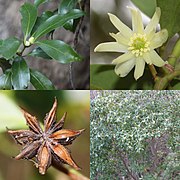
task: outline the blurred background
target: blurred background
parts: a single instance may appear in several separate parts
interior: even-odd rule
[[[86,16],[84,17],[78,38],[78,43],[75,48],[79,54],[83,57],[84,60],[80,62],[74,62],[72,66],[73,81],[76,89],[89,89],[89,58],[90,60],[89,51],[90,32],[89,15],[89,11],[90,5],[89,0],[83,0],[85,7]],[[1,14],[0,19],[0,39],[4,39],[15,36],[22,39],[23,35],[21,29],[21,15],[19,11],[21,5],[25,2],[34,2],[34,0],[0,0],[0,10]],[[57,89],[72,89],[69,78],[69,64],[61,64],[56,61],[51,61],[40,58],[32,58],[28,57],[28,61],[27,62],[31,68],[38,70],[49,78],[55,85]],[[74,34],[72,32],[65,30],[62,28],[55,31],[54,38],[61,40],[71,45],[73,45],[74,38]],[[57,9],[59,4],[62,0],[50,0],[49,2],[44,4],[40,5],[39,10],[39,16],[44,10],[53,11]],[[0,74],[2,73],[0,68]]]
[[[56,97],[58,101],[57,116],[58,121],[66,111],[67,115],[64,127],[70,129],[77,130],[85,128],[87,130],[74,141],[72,145],[66,147],[71,151],[72,157],[77,164],[82,168],[81,172],[84,176],[89,177],[89,163],[90,165],[89,148],[90,144],[89,139],[89,120],[90,98],[89,91],[74,91],[68,90],[70,91],[0,91],[0,180],[34,180],[38,179],[59,180],[59,179],[68,180],[69,178],[64,174],[52,167],[49,168],[45,176],[40,175],[37,168],[33,164],[32,162],[25,160],[14,160],[12,157],[16,156],[20,152],[21,146],[17,145],[11,137],[7,133],[6,127],[10,129],[27,129],[24,118],[21,112],[19,107],[23,107],[26,111],[37,117],[39,121],[43,122],[46,113],[48,113],[52,106],[54,101],[54,97]]]

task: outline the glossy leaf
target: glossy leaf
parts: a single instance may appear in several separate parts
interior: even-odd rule
[[[40,47],[35,48],[30,54],[27,55],[35,57],[40,57],[46,59],[53,59],[45,53]]]
[[[65,14],[69,12],[70,11],[75,8],[78,1],[79,0],[62,0],[62,1],[59,6],[58,11],[59,14]],[[73,31],[73,26],[74,20],[72,19],[68,21],[64,26],[64,28],[68,30]]]
[[[43,12],[43,13],[39,18],[38,16],[35,24],[31,32],[32,35],[36,30],[37,30],[39,26],[43,23],[49,18],[54,15],[54,13],[50,11],[45,11],[47,12]]]
[[[25,61],[22,57],[20,57],[16,58],[13,62],[12,67],[12,84],[15,90],[27,89],[25,88],[27,88],[30,81],[30,74],[29,69]]]
[[[23,38],[26,40],[28,36],[29,36],[36,21],[37,17],[37,9],[33,4],[29,3],[25,3],[21,6],[20,11],[20,12],[22,16],[21,24],[22,26],[22,30],[24,34],[25,37]]]
[[[4,40],[0,48],[0,53],[3,54],[1,55],[7,59],[9,59],[13,57],[16,53],[21,43],[17,38],[9,38],[5,40]]]
[[[84,13],[80,10],[75,9],[73,10],[68,13],[64,15],[60,15],[58,14],[53,16],[49,18],[43,23],[40,25],[36,32],[32,35],[35,39],[36,40],[40,37],[48,33],[57,28],[62,26],[68,21],[71,19],[76,19],[84,15]]]
[[[32,84],[34,87],[35,88],[38,90],[55,90],[55,88],[52,83],[49,79],[39,72],[31,69],[30,73],[31,77],[31,80],[30,80]]]
[[[38,41],[37,43],[44,52],[54,59],[57,60],[62,63],[67,63],[71,62],[80,61],[81,59],[79,55],[67,44],[62,41],[58,40],[41,40],[43,41]]]
[[[165,0],[167,1],[161,0],[157,0],[157,7],[158,5],[161,9],[161,17],[160,22],[161,28],[164,28],[168,30],[169,38],[170,38],[177,33],[180,32],[180,23],[179,19],[180,15],[180,1],[178,0]]]
[[[112,90],[115,89],[126,89],[124,90],[130,89],[134,90],[135,89],[153,89],[153,81],[149,71],[145,73],[142,78],[141,77],[138,81],[134,81],[133,76],[133,71],[130,72],[127,77],[121,78],[115,74],[114,69],[115,66],[113,65],[106,65],[98,64],[94,64],[90,66],[90,72],[91,76],[90,77],[90,81],[91,89],[97,89],[101,90],[106,89]]]
[[[48,0],[34,0],[34,4],[36,8],[37,7],[38,9],[39,5],[40,5],[46,2],[48,2]]]
[[[3,73],[0,77],[0,89],[5,90],[11,89],[12,88],[11,79],[11,71],[9,70],[7,70],[4,75]]]
[[[156,0],[148,0],[144,1],[140,0],[131,0],[140,10],[150,17],[152,17],[155,11],[156,5]]]

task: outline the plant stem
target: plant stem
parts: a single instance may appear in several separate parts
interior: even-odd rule
[[[60,164],[58,163],[56,162],[58,161],[52,161],[53,168],[54,166],[55,168],[69,176],[72,180],[88,180],[90,179],[86,177],[82,175],[82,174],[75,170],[71,168],[66,168]]]
[[[172,73],[165,76],[161,78],[158,78],[154,86],[154,89],[157,90],[162,90],[166,89],[169,84],[175,77],[180,76],[180,70],[176,70],[178,71],[175,71]]]
[[[148,65],[151,73],[154,79],[155,82],[157,78],[157,72],[154,66],[155,65]]]

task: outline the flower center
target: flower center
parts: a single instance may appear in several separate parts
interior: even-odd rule
[[[128,50],[129,50],[137,57],[144,55],[142,54],[149,51],[150,51],[149,44],[150,46],[150,42],[147,39],[146,35],[138,34],[135,33],[130,39],[129,46]]]

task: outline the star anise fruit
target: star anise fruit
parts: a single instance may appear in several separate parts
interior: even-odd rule
[[[44,131],[41,127],[35,116],[33,116],[24,110],[22,109],[27,124],[30,130],[8,130],[8,132],[15,140],[19,144],[23,146],[22,151],[14,158],[17,160],[22,159],[33,160],[35,163],[41,174],[45,174],[48,168],[52,163],[54,161],[64,163],[69,165],[78,170],[80,169],[72,159],[70,155],[69,151],[65,146],[72,144],[73,140],[82,133],[85,129],[79,130],[62,129],[66,116],[65,112],[63,116],[60,121],[56,123],[56,118],[57,100],[55,99],[53,106],[50,111],[46,116],[44,120]]]

